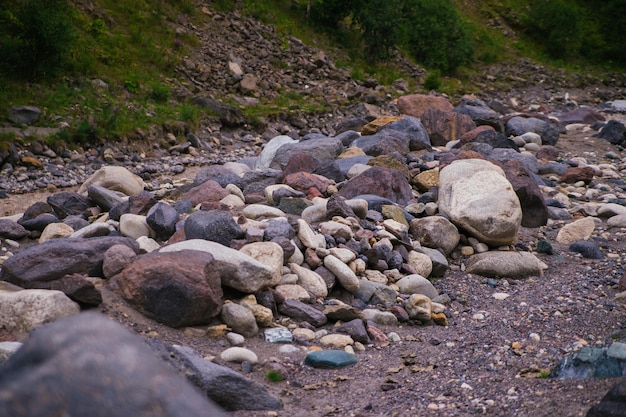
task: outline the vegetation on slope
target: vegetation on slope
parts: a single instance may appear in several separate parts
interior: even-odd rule
[[[176,31],[175,25],[186,22],[200,23],[209,17],[200,11],[203,6],[224,11],[239,11],[276,26],[278,31],[293,36],[327,51],[333,51],[338,66],[349,67],[355,80],[373,77],[383,84],[389,84],[404,74],[392,64],[395,53],[405,54],[430,72],[424,86],[415,87],[453,92],[449,86],[461,82],[479,66],[527,55],[547,65],[593,70],[598,67],[617,69],[626,67],[626,55],[621,51],[626,35],[621,29],[626,22],[626,0],[265,0],[217,0],[199,3],[194,0],[5,0],[0,15],[0,117],[4,119],[6,109],[12,104],[32,104],[44,109],[44,122],[54,127],[60,119],[70,125],[63,139],[80,143],[127,138],[139,129],[173,120],[196,124],[203,115],[202,110],[191,103],[172,100],[171,81],[176,66],[199,42],[193,35]],[[279,96],[275,102],[255,109],[273,111],[291,101]]]

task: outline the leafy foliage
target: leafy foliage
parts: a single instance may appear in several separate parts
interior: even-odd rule
[[[3,58],[0,65],[4,71],[22,75],[32,79],[53,75],[58,71],[69,66],[69,54],[76,36],[71,17],[71,9],[66,0],[25,0],[23,1],[9,1],[0,13],[0,54]]]
[[[531,6],[525,22],[526,32],[534,39],[541,42],[546,52],[553,58],[564,58],[576,54],[580,51],[581,43],[582,16],[578,7],[574,4],[561,0],[540,0],[534,2]]]

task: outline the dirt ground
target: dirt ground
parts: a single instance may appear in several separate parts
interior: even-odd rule
[[[357,352],[358,364],[335,370],[309,368],[302,364],[308,348],[302,345],[296,353],[281,353],[278,345],[265,342],[262,335],[247,339],[244,345],[258,355],[260,363],[246,376],[265,385],[271,393],[283,401],[284,407],[276,413],[241,411],[232,416],[416,416],[431,415],[462,416],[478,414],[493,416],[583,416],[591,406],[598,402],[616,381],[587,379],[556,379],[547,377],[551,369],[569,352],[583,346],[603,346],[613,341],[611,335],[623,328],[626,320],[626,306],[615,299],[622,276],[625,244],[621,230],[601,228],[593,234],[605,256],[599,260],[586,260],[555,243],[559,223],[538,229],[521,229],[518,241],[532,248],[540,237],[552,242],[556,251],[554,255],[538,254],[539,258],[549,266],[543,277],[518,280],[493,280],[461,272],[467,258],[451,260],[451,269],[444,277],[433,282],[438,291],[451,297],[448,327],[405,325],[382,328],[387,332],[397,332],[401,342],[367,346],[365,352]],[[105,288],[104,303],[98,309],[142,336],[162,339],[168,343],[190,346],[203,355],[242,373],[240,365],[222,363],[218,354],[229,346],[224,338],[195,337],[188,331],[166,327],[144,317]],[[581,155],[593,163],[616,163],[603,157],[607,151],[613,151],[623,158],[626,154],[604,140],[589,137],[586,132],[562,135],[557,145],[564,158]],[[46,192],[11,197],[0,202],[3,214],[13,214],[46,197]],[[271,382],[267,377],[266,362],[278,362],[288,376],[281,382]],[[507,299],[495,299],[493,293],[506,293]],[[181,174],[193,177],[192,171]]]

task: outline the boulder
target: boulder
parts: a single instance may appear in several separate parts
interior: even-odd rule
[[[452,111],[445,111],[431,108],[425,111],[421,117],[421,121],[429,135],[430,141],[433,146],[445,146],[448,142],[458,140],[461,135],[474,129],[476,125],[468,115]]]
[[[66,275],[78,273],[93,277],[103,277],[102,266],[104,254],[110,247],[119,244],[130,247],[136,253],[140,252],[137,244],[133,239],[122,237],[107,236],[94,238],[77,238],[55,239],[33,246],[28,247],[6,260],[0,273],[0,280],[7,281],[25,288],[40,288],[40,284],[62,278]]]
[[[255,293],[269,287],[273,281],[274,273],[274,269],[239,251],[230,248],[215,242],[198,239],[193,239],[172,244],[160,249],[160,252],[170,252],[183,250],[187,249],[207,252],[213,255],[215,268],[220,274],[222,285],[232,288],[245,293]]]
[[[222,292],[220,274],[212,256],[205,252],[186,250],[177,252],[154,252],[139,257],[110,281],[111,287],[144,315],[168,326],[176,327],[206,324],[222,310]]]
[[[80,187],[78,193],[82,194],[86,193],[90,185],[98,185],[113,191],[118,191],[128,196],[133,196],[141,193],[146,185],[142,179],[125,168],[120,166],[104,166],[89,177]]]
[[[420,118],[426,110],[433,108],[445,111],[451,111],[455,108],[453,106],[449,101],[449,100],[442,96],[427,95],[421,94],[412,94],[404,96],[398,98],[397,107],[400,113],[415,117]]]
[[[372,167],[372,168],[351,179],[346,182],[339,192],[339,195],[347,199],[351,199],[364,194],[373,195],[388,199],[392,202],[402,205],[406,205],[413,197],[411,185],[403,174],[399,171],[381,167]]]
[[[501,168],[487,161],[477,159],[456,160],[440,171],[439,206],[439,211],[447,216],[454,224],[470,233],[485,243],[496,246],[513,244],[520,226],[522,218],[522,213],[519,200]]]
[[[521,226],[530,228],[534,228],[546,225],[548,218],[548,211],[543,194],[534,176],[518,161],[511,160],[504,163],[502,167],[508,180],[511,184],[519,200],[522,211],[522,215]]]
[[[187,239],[202,239],[219,243],[228,247],[233,239],[239,239],[243,237],[244,233],[241,228],[234,220],[232,216],[227,212],[218,210],[203,211],[205,210],[200,210],[193,213],[185,220],[184,227],[185,235]]]
[[[291,156],[297,154],[305,154],[310,156],[321,162],[333,160],[343,152],[343,144],[336,138],[321,137],[313,139],[287,143],[280,146],[280,152],[276,152],[271,160],[269,167],[276,169],[281,169],[286,166]],[[259,159],[264,154],[262,153]]]
[[[138,336],[127,331],[120,325],[96,313],[83,313],[39,328],[31,334],[22,347],[0,367],[0,408],[4,415],[18,417],[44,417],[56,415],[104,417],[149,415],[153,417],[226,416],[221,410],[202,395],[186,380],[153,354]]]
[[[488,277],[511,278],[524,278],[532,276],[542,276],[543,270],[548,267],[530,252],[504,251],[490,251],[470,256],[466,272]]]
[[[409,231],[412,236],[423,246],[436,249],[441,248],[448,256],[457,246],[460,239],[460,235],[457,228],[449,220],[442,216],[429,216],[427,217],[415,219],[411,221]]]
[[[505,133],[509,136],[520,136],[528,132],[533,132],[540,135],[544,145],[550,145],[554,146],[557,142],[560,134],[558,126],[545,120],[533,117],[515,116],[508,120],[505,127]]]

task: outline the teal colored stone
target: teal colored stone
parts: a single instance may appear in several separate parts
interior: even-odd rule
[[[626,343],[620,342],[616,342],[612,343],[607,352],[607,356],[613,358],[615,358],[619,360],[626,360]]]
[[[598,362],[595,372],[595,377],[599,379],[622,377],[622,369],[619,360],[612,358],[604,358]]]
[[[321,351],[314,351],[309,353],[306,358],[304,364],[317,368],[336,368],[343,367],[355,364],[358,362],[356,356],[341,350],[325,350]]]
[[[583,348],[576,354],[574,360],[587,363],[595,363],[605,355],[605,350],[601,348],[591,348],[587,347]]]

